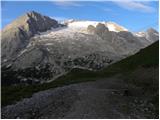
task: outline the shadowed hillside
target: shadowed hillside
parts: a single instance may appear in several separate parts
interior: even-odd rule
[[[51,88],[59,87],[62,86],[75,83],[81,82],[94,81],[98,79],[99,78],[104,78],[112,76],[116,74],[121,74],[121,76],[125,76],[126,80],[131,74],[133,78],[134,76],[130,73],[133,73],[137,70],[143,68],[143,70],[147,69],[152,68],[158,69],[158,50],[159,46],[158,42],[157,42],[142,50],[136,54],[118,62],[112,65],[111,65],[104,69],[100,71],[96,71],[96,72],[86,70],[78,69],[77,68],[73,69],[68,73],[58,78],[54,81],[50,83],[48,83],[37,85],[31,85],[27,86],[23,85],[12,86],[4,87],[2,85],[2,104],[3,106],[14,103],[17,101],[21,100],[23,98],[27,97],[31,97],[33,93]],[[158,76],[154,76],[156,80],[157,80]],[[143,81],[142,80],[141,85],[143,85]],[[134,81],[130,81],[128,82],[132,82]],[[157,82],[158,84],[158,81],[154,81]],[[153,72],[155,71],[150,71]]]

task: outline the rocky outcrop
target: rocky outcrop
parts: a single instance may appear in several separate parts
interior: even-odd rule
[[[23,48],[29,43],[29,39],[36,34],[40,33],[38,32],[43,32],[52,28],[55,28],[59,26],[58,22],[57,21],[50,18],[49,17],[40,15],[40,14],[33,11],[31,12],[29,12],[22,16],[17,19],[7,26],[2,30],[2,58],[7,58],[15,56],[19,50],[20,51]]]
[[[159,33],[155,30],[153,28],[149,28],[146,32],[146,34],[145,34],[147,39],[151,42],[154,41],[154,42],[158,40],[159,40]]]

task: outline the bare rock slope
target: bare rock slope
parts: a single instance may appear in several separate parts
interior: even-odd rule
[[[29,39],[39,32],[43,32],[52,28],[53,27],[55,28],[59,26],[57,21],[50,18],[46,16],[43,16],[36,12],[32,11],[33,12],[29,12],[22,16],[17,19],[10,24],[5,27],[2,31],[2,58],[6,58],[12,57],[17,54],[17,52],[21,50],[23,48],[29,43]]]

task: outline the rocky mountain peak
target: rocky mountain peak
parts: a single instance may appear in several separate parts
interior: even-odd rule
[[[46,16],[44,16],[34,11],[29,11],[31,12],[28,12],[25,14],[21,16],[14,21],[3,29],[3,31],[8,30],[14,27],[15,28],[21,28],[28,31],[31,30],[29,31],[34,32],[33,34],[35,34],[36,31],[42,32],[48,30],[46,29],[51,29],[51,27],[58,27],[58,23],[57,21]],[[28,29],[27,27],[28,25]]]
[[[30,16],[33,16],[42,15],[37,12],[33,11],[28,11],[30,12],[25,13]]]
[[[149,30],[148,28],[146,32],[153,33],[159,33],[153,28],[149,28]]]
[[[42,32],[52,29],[50,28],[55,28],[59,27],[59,25],[57,21],[46,16],[44,16],[36,12],[32,11],[21,16],[7,26],[2,30],[2,43],[3,41],[2,48],[2,57],[11,57],[11,55],[17,54],[17,51],[19,51],[26,46],[29,42],[30,38],[34,36],[36,34],[40,32]],[[4,53],[5,55],[5,56],[3,55]]]
[[[145,33],[146,37],[149,41],[155,40],[153,41],[157,41],[159,38],[159,34],[155,29],[151,28],[150,28],[148,29],[147,30]]]

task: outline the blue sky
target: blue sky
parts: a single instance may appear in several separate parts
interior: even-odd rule
[[[59,20],[70,19],[86,20],[107,21],[112,21],[117,23],[121,25],[134,32],[146,30],[148,28],[152,27],[158,30],[158,1],[149,1],[143,2],[145,1],[122,0],[124,1],[103,1],[99,2],[91,1],[90,2],[84,1],[58,1],[39,1],[41,2],[33,1],[6,1],[1,2],[2,8],[2,24],[1,28],[5,27],[8,24],[18,17],[26,13],[26,12],[34,10],[44,15],[46,15]]]

